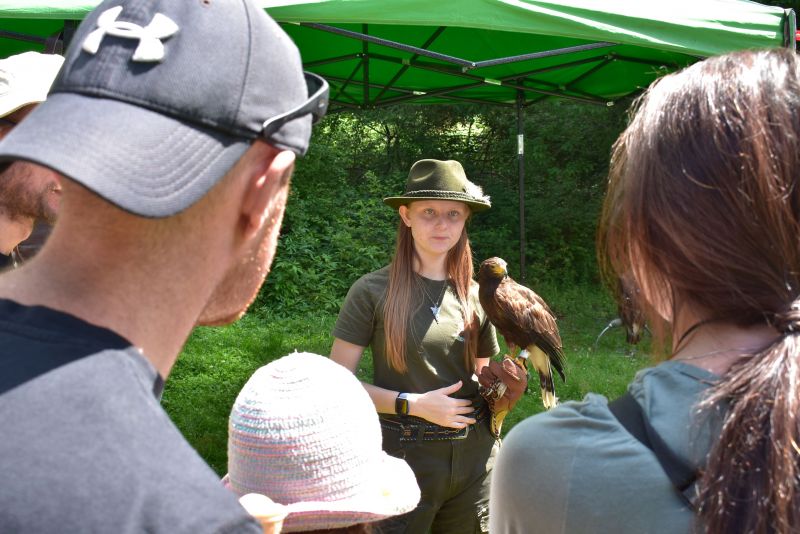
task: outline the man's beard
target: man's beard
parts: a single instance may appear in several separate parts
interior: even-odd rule
[[[254,237],[250,249],[238,259],[238,263],[229,270],[210,296],[197,321],[197,325],[213,326],[228,324],[240,318],[254,301],[272,265],[287,201],[289,180],[293,167],[291,167],[280,181],[282,187],[273,198],[269,209],[269,215],[258,236]]]
[[[25,162],[14,162],[0,166],[0,210],[13,220],[26,219],[40,220],[53,224],[56,218],[56,213],[48,199],[54,192],[57,186],[53,180],[44,183],[35,177],[36,169],[33,165]]]
[[[246,258],[242,259],[225,277],[209,298],[197,321],[197,325],[210,326],[227,325],[241,318],[255,299],[269,271],[273,253],[269,252],[267,241],[263,240],[255,251]]]

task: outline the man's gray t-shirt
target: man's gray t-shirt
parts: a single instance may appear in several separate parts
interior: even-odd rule
[[[158,402],[163,383],[155,370],[136,348],[113,332],[49,308],[23,306],[7,300],[0,300],[0,495],[0,532],[253,532],[262,531],[172,423]]]
[[[499,534],[526,533],[678,533],[691,531],[694,514],[680,497],[653,452],[627,431],[609,410],[606,397],[589,393],[582,402],[566,402],[547,412],[531,417],[516,425],[505,439],[494,470],[490,506],[492,510],[490,531]],[[719,420],[697,415],[696,402],[719,377],[697,367],[676,361],[669,361],[639,372],[628,388],[652,426],[673,452],[696,468],[705,456],[719,427]]]

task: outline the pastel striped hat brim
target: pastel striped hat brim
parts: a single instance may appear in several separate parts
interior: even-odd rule
[[[337,528],[348,525],[379,520],[411,511],[417,504],[419,496],[403,500],[401,495],[411,485],[416,486],[416,479],[411,469],[405,461],[383,454],[383,461],[371,466],[375,474],[362,489],[360,497],[356,499],[345,499],[341,501],[302,501],[287,505],[288,516],[284,521],[284,533],[302,530],[319,530]]]
[[[283,532],[292,532],[336,528],[377,520],[410,511],[417,505],[420,496],[415,476],[406,463],[383,452],[379,421],[372,402],[363,387],[350,371],[325,357],[304,353],[294,353],[257,370],[237,397],[229,422],[228,464],[230,487],[240,496],[249,493],[260,493],[285,506],[288,512],[283,524]]]

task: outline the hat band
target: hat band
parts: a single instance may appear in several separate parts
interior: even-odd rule
[[[487,204],[484,200],[476,198],[463,192],[434,190],[417,190],[415,191],[407,192],[402,196],[405,198],[441,198],[451,200],[458,200],[483,204]]]

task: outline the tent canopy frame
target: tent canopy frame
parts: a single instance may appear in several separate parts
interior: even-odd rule
[[[498,1],[442,0],[422,6],[413,0],[362,0],[354,1],[258,0],[299,45],[307,68],[326,78],[331,85],[330,112],[375,108],[408,103],[474,103],[512,108],[516,110],[519,190],[520,279],[525,280],[525,249],[524,108],[552,96],[595,105],[608,106],[645,88],[655,78],[715,53],[754,46],[795,46],[797,29],[794,10],[723,0],[680,0],[687,10],[702,12],[704,16],[670,19],[663,7],[653,6],[639,12],[641,4],[612,0],[602,6],[581,0],[540,0]],[[0,38],[42,47],[46,53],[63,53],[81,19],[100,0],[72,0],[67,4],[53,0],[0,0]],[[62,20],[62,28],[44,35],[28,34],[7,23],[12,19]],[[477,60],[462,56],[491,52],[496,37],[508,37],[510,31],[520,37],[506,49]],[[471,38],[464,38],[465,28],[482,36],[470,51],[454,44],[472,45]],[[614,83],[614,73],[632,73],[628,86]],[[465,18],[462,11],[477,15],[492,13],[491,21]],[[398,27],[414,31],[398,32],[404,40],[416,40],[421,46],[397,39]],[[724,11],[737,11],[730,18],[715,16]],[[361,42],[360,50],[346,42]],[[432,48],[444,47],[449,53]],[[634,74],[637,64],[643,69]],[[641,21],[642,28],[632,26]]]

